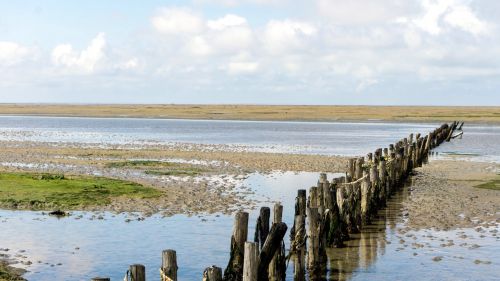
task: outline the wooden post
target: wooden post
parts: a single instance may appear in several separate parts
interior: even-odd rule
[[[269,281],[281,281],[285,280],[286,268],[286,258],[284,245],[281,245],[280,249],[275,253],[273,257],[269,266]],[[282,222],[282,216],[283,206],[277,202],[274,206],[274,216],[273,225]]]
[[[325,209],[325,210],[332,209],[333,207],[333,199],[332,194],[330,191],[330,184],[328,180],[324,182],[322,186],[323,200],[323,205]]]
[[[249,217],[247,212],[236,212],[235,219],[233,227],[233,233],[231,239],[231,251],[229,263],[224,272],[224,280],[234,280],[238,281],[242,280],[243,273],[244,259],[244,245],[247,240],[248,232],[248,217]]]
[[[351,227],[352,232],[356,232],[356,233],[360,231],[362,226],[361,207],[361,184],[360,179],[350,185],[351,191],[351,207],[352,205],[351,213],[352,229]]]
[[[308,266],[309,274],[313,276],[317,275],[320,269],[320,219],[319,214],[317,208],[308,208],[308,215],[307,213],[309,223],[308,234],[309,239],[308,256]]]
[[[244,258],[243,277],[242,281],[258,281],[258,275],[259,253],[259,247],[258,243],[250,242],[245,242],[244,247]]]
[[[110,281],[110,278],[95,277],[90,280],[92,281]]]
[[[365,171],[364,178],[361,183],[361,215],[362,223],[365,224],[369,223],[370,219],[370,201],[371,196],[370,191],[371,193],[370,186],[370,184],[371,186],[369,174]]]
[[[176,257],[176,251],[169,249],[168,250],[164,250],[162,253],[162,266],[160,271],[161,273],[161,280],[164,281],[177,281],[177,271],[178,269]]]
[[[381,160],[379,163],[379,168],[378,166],[379,171],[380,187],[380,199],[382,206],[385,206],[386,204],[388,190],[387,187],[386,167],[386,163],[385,160]]]
[[[306,194],[306,190],[302,189],[298,189],[298,194],[295,201],[295,219],[298,215],[302,215],[305,219],[307,202]],[[292,243],[295,238],[295,231],[296,227],[295,222],[290,231],[290,239]]]
[[[258,281],[265,281],[269,280],[269,273],[268,271],[270,262],[275,254],[281,247],[283,243],[283,239],[287,231],[287,227],[285,223],[281,222],[279,223],[273,224],[259,256],[258,273]]]
[[[204,270],[203,275],[202,281],[222,281],[222,270],[221,268],[214,265],[210,267],[209,267]]]
[[[276,223],[282,222],[282,219],[283,207],[280,203],[276,203],[274,206],[273,219],[273,224]]]
[[[269,232],[270,211],[270,207],[261,207],[260,212],[260,214],[257,220],[255,231],[254,242],[257,242],[260,246],[261,249],[266,239]]]
[[[309,192],[308,207],[313,208],[317,208],[319,207],[318,202],[318,190],[317,186],[312,186],[311,188],[310,186]]]
[[[132,281],[145,281],[146,279],[145,266],[140,264],[134,264],[129,266],[129,273]]]
[[[356,180],[361,178],[363,173],[363,169],[364,159],[365,158],[361,157],[357,159],[356,158],[355,167]]]
[[[377,165],[372,165],[370,168],[369,177],[370,175],[370,192],[371,198],[370,203],[372,208],[371,212],[375,212],[377,209],[379,201],[379,186],[378,169]]]
[[[347,171],[347,175],[351,180],[355,180],[355,158],[350,158],[349,160],[348,158]]]
[[[301,215],[297,215],[295,218],[296,236],[291,250],[295,252],[294,269],[294,281],[305,281],[305,251],[306,247],[305,242],[305,216]]]

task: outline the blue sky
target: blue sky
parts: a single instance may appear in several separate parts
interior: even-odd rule
[[[498,25],[500,20],[495,13],[500,10],[500,1],[492,0],[321,0],[299,1],[275,0],[247,0],[139,1],[130,0],[44,1],[0,1],[0,102],[123,103],[240,103],[263,104],[374,104],[409,105],[500,105],[500,39]]]

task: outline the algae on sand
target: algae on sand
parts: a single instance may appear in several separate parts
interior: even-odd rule
[[[474,186],[477,188],[487,189],[496,190],[500,190],[500,175],[498,175],[497,178],[481,184]]]
[[[21,273],[22,275],[23,270],[14,268],[9,266],[6,262],[0,260],[0,281],[24,281],[27,279],[22,278]]]
[[[25,209],[38,210],[58,208],[73,210],[83,207],[92,206],[100,206],[110,204],[113,198],[123,197],[144,199],[157,197],[161,195],[161,191],[132,182],[101,177],[81,176],[69,176],[45,174],[4,172],[0,174],[0,207],[15,209]]]

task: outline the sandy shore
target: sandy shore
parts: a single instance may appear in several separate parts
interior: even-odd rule
[[[500,123],[500,107],[462,107],[416,106],[337,106],[287,105],[82,105],[60,104],[0,104],[0,114],[5,115],[69,116],[94,117],[119,117],[191,119],[241,120],[316,121],[359,120],[423,121],[452,121],[459,120],[467,122],[494,123]]]
[[[109,206],[95,208],[91,207],[83,209],[93,211],[132,212],[136,211],[149,215],[159,212],[166,216],[177,214],[193,215],[207,213],[218,213],[229,214],[237,210],[255,206],[255,201],[250,196],[253,192],[241,183],[253,172],[267,173],[273,171],[344,172],[346,163],[345,158],[316,155],[306,155],[267,153],[231,150],[227,146],[183,144],[160,146],[151,145],[140,148],[114,147],[103,148],[79,144],[27,142],[0,142],[0,169],[8,171],[25,171],[59,173],[81,175],[94,175],[136,182],[164,191],[164,195],[157,199],[131,199],[117,198]],[[151,170],[160,170],[165,162],[178,164],[183,168],[201,171],[195,175],[161,175],[147,174]],[[131,166],[114,167],[110,164],[137,160],[154,162],[146,167]]]
[[[408,226],[413,229],[423,229],[450,230],[460,228],[477,228],[480,232],[482,227],[497,227],[500,222],[500,191],[476,188],[475,186],[495,178],[500,171],[500,165],[493,163],[483,163],[464,161],[431,161],[429,164],[417,169],[414,177],[410,195],[407,200],[402,203],[408,215]]]

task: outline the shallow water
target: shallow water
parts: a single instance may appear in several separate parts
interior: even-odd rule
[[[7,253],[13,256],[20,254],[19,260],[33,262],[26,276],[29,280],[87,280],[98,275],[110,276],[114,280],[121,280],[129,264],[140,263],[146,265],[149,280],[158,280],[158,271],[161,261],[161,250],[171,248],[177,250],[180,280],[200,280],[203,269],[213,264],[225,268],[229,255],[229,246],[233,217],[218,215],[191,217],[180,215],[167,218],[154,216],[138,222],[135,215],[103,213],[104,220],[97,219],[98,214],[74,212],[71,217],[60,219],[43,215],[39,212],[0,210],[0,248],[11,248]],[[168,144],[172,142],[182,142],[237,145],[246,150],[349,155],[361,155],[406,136],[411,132],[425,133],[434,128],[436,124],[372,123],[340,123],[257,122],[131,119],[0,117],[0,140],[67,142],[106,144],[130,143],[139,146],[150,143]],[[419,241],[427,241],[428,245],[414,249],[410,243],[400,243],[401,239],[410,240],[397,230],[405,227],[405,217],[400,204],[408,193],[404,190],[395,196],[388,208],[380,212],[378,221],[348,242],[349,247],[330,250],[329,275],[332,280],[415,280],[495,280],[499,261],[500,245],[498,237],[465,230],[471,237],[466,241],[481,246],[473,248],[460,245],[458,236],[462,230],[442,232],[428,230],[412,233]],[[284,221],[291,227],[296,189],[314,186],[319,175],[315,173],[286,173],[253,174],[242,183],[253,189],[265,205],[272,206],[272,201],[281,201],[284,206]],[[452,159],[483,160],[500,162],[500,126],[465,125],[463,138],[444,144],[437,149],[438,154],[431,159]],[[249,238],[252,238],[258,210],[251,210]],[[440,239],[455,239],[455,246],[441,247]],[[288,280],[293,276],[289,265]],[[422,237],[431,234],[435,238]],[[440,261],[433,261],[437,257],[442,257]]]
[[[361,155],[387,145],[412,133],[419,132],[426,133],[435,128],[438,124],[347,122],[296,122],[188,120],[148,119],[120,118],[88,118],[42,117],[0,116],[0,140],[75,143],[102,145],[130,145],[134,146],[149,145],[172,145],[176,143],[219,144],[229,145],[238,150],[247,150],[265,152],[277,152],[300,153],[334,155]]]
[[[97,219],[98,214],[74,212],[71,217],[59,219],[44,215],[40,212],[20,211],[2,211],[0,213],[0,248],[10,248],[9,254],[16,254],[21,250],[26,250],[24,254],[32,263],[26,276],[30,280],[87,280],[98,275],[110,276],[114,280],[122,278],[130,264],[141,263],[146,266],[148,276],[157,276],[161,260],[161,250],[171,248],[177,250],[180,280],[196,280],[201,279],[203,269],[214,264],[223,268],[227,265],[233,217],[224,215],[214,215],[199,217],[189,217],[181,215],[165,218],[154,216],[138,222],[134,216],[130,222],[124,221],[132,216],[123,214],[115,215],[108,213],[103,214],[104,220]],[[267,175],[253,174],[242,183],[255,190],[257,199],[266,200],[270,198],[282,202],[285,208],[283,220],[287,222],[292,221],[294,200],[297,189],[307,188],[318,180],[318,173],[298,173],[286,172]],[[249,239],[253,237],[255,221],[258,215],[258,210],[250,210]],[[262,203],[271,207],[273,203]],[[82,219],[76,219],[82,214]]]

